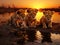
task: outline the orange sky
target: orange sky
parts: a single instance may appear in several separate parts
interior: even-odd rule
[[[60,0],[0,0],[0,6],[3,5],[8,6],[9,4],[12,8],[14,3],[15,7],[21,7],[25,8],[23,7],[35,8],[48,8],[55,7],[53,8],[60,6]]]

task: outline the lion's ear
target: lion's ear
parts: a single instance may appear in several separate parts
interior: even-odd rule
[[[51,15],[55,14],[54,13],[54,11],[51,11]]]
[[[43,11],[43,14],[46,15],[47,13],[47,11]]]
[[[36,14],[38,11],[38,9],[35,9]]]
[[[56,11],[52,11],[53,15],[55,12]]]

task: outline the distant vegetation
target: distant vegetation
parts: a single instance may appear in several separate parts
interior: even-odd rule
[[[60,8],[45,8],[41,10],[49,10],[57,12],[60,12]]]
[[[0,6],[0,14],[3,13],[9,12],[8,13],[17,11],[18,10],[22,8],[16,8],[13,4],[13,8],[9,6],[8,7],[4,6]],[[60,6],[57,8],[46,8],[42,9],[41,7],[41,10],[49,10],[57,12],[60,12]],[[26,9],[25,7],[24,9]]]
[[[16,8],[12,8],[8,7],[9,8],[4,7],[0,7],[0,14],[3,13],[10,12],[8,13],[13,12],[14,12],[19,9]]]

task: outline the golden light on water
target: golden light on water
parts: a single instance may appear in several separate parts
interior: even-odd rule
[[[35,35],[38,40],[43,38],[41,38],[41,33],[38,31],[36,31],[36,35]]]
[[[38,11],[35,18],[36,18],[37,21],[41,21],[40,20],[43,15],[43,12],[40,12]]]

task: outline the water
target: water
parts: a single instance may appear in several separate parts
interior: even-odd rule
[[[0,14],[0,23],[4,23],[9,20],[14,13],[3,13],[5,14]]]
[[[59,23],[60,23],[60,18],[59,20],[60,16],[60,12],[55,12],[52,17],[52,22]]]
[[[46,32],[46,31],[45,32],[41,31],[41,29],[34,29],[32,30],[30,29],[26,31],[26,33],[22,34],[25,35],[25,37],[27,41],[24,43],[25,45],[60,45],[60,34],[55,34],[55,33]],[[0,14],[0,25],[1,23],[5,23],[6,21],[9,20],[10,18],[14,13],[5,13],[5,14]],[[55,23],[60,23],[60,19],[59,18],[60,18],[60,15],[59,12],[55,12],[52,18],[52,22],[55,22]],[[12,43],[10,42],[11,39],[15,39],[16,38],[16,36],[13,37],[10,37],[11,34],[9,35],[9,37],[4,37],[0,39],[2,41],[2,43],[0,42],[2,44],[5,43],[4,40],[9,42],[6,42],[6,43]],[[20,41],[18,41],[18,44],[20,44]],[[21,35],[21,32],[20,32]],[[23,40],[24,41],[25,39]],[[14,44],[17,45],[17,44]],[[0,30],[1,30],[1,29]],[[5,30],[5,29],[4,29]],[[9,30],[9,29],[8,29]],[[40,31],[39,31],[40,30]],[[6,35],[6,34],[5,35]],[[5,39],[6,38],[6,39]],[[20,40],[20,39],[19,39]],[[13,41],[12,41],[13,42]],[[15,43],[16,43],[16,42]]]
[[[28,32],[29,34],[28,34],[30,41],[25,44],[28,45],[60,45],[60,34],[51,33],[47,32],[39,31],[39,30],[35,32],[34,31],[30,31]],[[29,32],[30,32],[31,33],[29,33]]]
[[[47,43],[49,45],[60,45],[60,34],[55,34],[47,32],[40,32],[40,36],[39,34],[40,38],[39,41],[40,39],[40,43],[45,43],[46,44]],[[38,34],[38,33],[37,32],[37,34]]]

